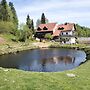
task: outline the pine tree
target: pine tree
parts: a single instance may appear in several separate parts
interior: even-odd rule
[[[15,24],[16,22],[14,21],[14,15],[12,10],[13,10],[12,7],[8,5],[6,0],[1,0],[1,2],[0,2],[0,23],[1,23],[1,25],[4,27],[4,29],[1,29],[2,32],[6,31],[5,32],[12,33],[12,34],[15,34],[16,31],[16,24]],[[12,5],[13,6],[13,4],[11,2],[10,5]],[[17,27],[18,27],[18,24],[17,24]],[[10,26],[10,25],[12,25]],[[14,7],[13,7],[14,8]],[[13,27],[13,28],[12,28]]]
[[[31,29],[31,20],[29,15],[27,15],[26,21],[26,25],[30,28],[28,29]]]
[[[31,23],[31,29],[34,35],[35,32],[34,29],[34,23],[32,18]]]
[[[45,24],[46,23],[45,18],[44,12],[43,14],[42,12],[41,20],[41,24]]]
[[[0,20],[2,20],[2,12],[1,14],[2,11],[2,7],[0,2]]]
[[[26,22],[26,24],[30,30],[32,30],[33,35],[35,33],[34,28],[34,23],[32,18],[31,20],[29,15],[27,15]]]
[[[13,16],[13,23],[14,23],[16,28],[18,28],[18,20],[17,16],[16,11],[12,2],[9,2],[9,6],[11,9]]]
[[[10,19],[10,17],[8,11],[8,5],[6,1],[7,0],[2,0],[1,3],[1,10],[0,15],[3,15],[1,16],[0,16],[1,18],[0,19],[3,21],[9,21]]]

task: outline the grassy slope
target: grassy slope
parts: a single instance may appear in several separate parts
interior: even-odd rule
[[[63,72],[47,73],[43,73],[27,72],[23,71],[15,70],[10,69],[9,71],[4,71],[6,70],[1,68],[0,71],[0,90],[90,90],[90,61],[87,62],[74,70],[67,71]],[[66,74],[68,73],[72,73],[76,75],[76,77],[70,78],[72,77],[68,77]]]
[[[12,41],[12,38],[16,37],[14,36],[10,34],[11,35],[7,34],[0,34],[0,37],[4,39],[6,41],[4,43],[0,43],[0,55],[11,53],[15,53],[16,52],[30,49],[37,48],[39,47],[37,47],[32,44],[34,41],[28,40],[26,41],[28,42],[16,42]]]

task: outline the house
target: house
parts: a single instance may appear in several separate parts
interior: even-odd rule
[[[60,37],[60,41],[63,43],[73,44],[76,43],[75,31],[76,29],[75,28],[75,24],[73,23],[64,23],[66,24],[58,25],[58,29],[56,30],[60,30],[60,35],[59,33]]]
[[[53,37],[54,40],[59,39],[59,41],[61,41],[63,43],[70,43],[71,44],[76,42],[75,35],[75,24],[73,23],[67,23],[58,25],[57,23],[50,23],[46,24],[40,24],[37,29],[35,37],[42,39],[44,39],[45,35],[48,33],[50,33]]]
[[[42,38],[43,39],[47,33],[51,33],[49,34],[53,35],[53,33],[57,27],[57,24],[55,23],[49,23],[47,24],[40,24],[37,29],[36,32],[36,33],[35,37],[40,38]]]

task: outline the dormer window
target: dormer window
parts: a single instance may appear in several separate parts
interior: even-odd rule
[[[48,28],[46,27],[44,27],[43,30],[48,30]]]
[[[66,32],[66,35],[68,35],[68,32]]]
[[[59,27],[58,30],[64,30],[64,28],[63,27]]]
[[[69,24],[67,23],[66,21],[65,25]]]
[[[39,31],[41,31],[41,28],[39,27],[36,29]]]

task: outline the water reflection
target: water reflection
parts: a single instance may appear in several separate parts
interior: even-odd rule
[[[69,56],[58,56],[60,57],[55,56],[51,58],[46,59],[48,58],[46,58],[42,59],[41,63],[42,61],[42,65],[44,65],[48,63],[57,64],[61,63],[62,62],[65,64],[70,64],[75,62],[75,57],[73,58]]]
[[[32,71],[47,72],[62,71],[72,69],[78,66],[79,66],[79,64],[85,60],[86,56],[85,52],[84,51],[80,51],[69,49],[50,49],[40,50],[36,49],[36,50],[25,51],[17,54],[16,55],[10,54],[11,55],[0,56],[0,65],[1,67],[10,68],[15,68],[24,70],[28,71]]]
[[[52,65],[53,63],[53,66],[57,65],[60,64],[58,65],[63,64],[67,65],[66,64],[68,65],[69,64],[74,64],[75,60],[75,57],[73,58],[69,56],[58,56],[60,57],[55,56],[51,58],[45,58],[41,60],[41,63],[42,67],[41,67],[43,72],[47,70],[45,69],[49,66],[47,66],[48,64]],[[48,69],[48,71],[49,71],[49,70]]]

